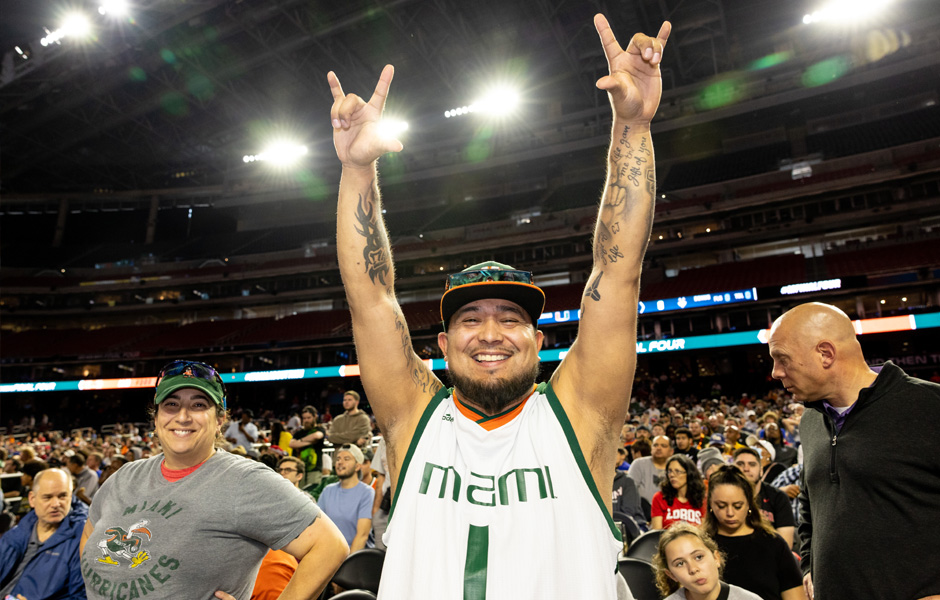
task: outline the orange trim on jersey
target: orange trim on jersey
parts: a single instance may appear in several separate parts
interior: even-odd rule
[[[463,404],[459,399],[455,389],[454,396],[454,402],[456,407],[461,414],[467,418],[473,421],[488,431],[492,431],[497,428],[508,423],[520,414],[527,401],[532,396],[532,392],[518,405],[509,411],[504,413],[489,417],[481,415],[479,412]]]

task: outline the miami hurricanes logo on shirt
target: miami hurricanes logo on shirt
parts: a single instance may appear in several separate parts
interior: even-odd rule
[[[149,521],[145,519],[132,524],[127,530],[117,526],[106,529],[105,534],[105,539],[101,540],[97,545],[103,556],[96,560],[101,563],[116,566],[122,564],[117,558],[123,558],[130,561],[130,568],[135,568],[150,559],[149,552],[140,549],[144,541],[149,542],[152,538],[152,534],[148,527]]]

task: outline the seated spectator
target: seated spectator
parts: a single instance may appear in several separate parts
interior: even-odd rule
[[[81,571],[78,549],[87,514],[87,507],[72,497],[72,476],[60,469],[46,469],[36,474],[28,498],[32,509],[16,527],[0,538],[0,597],[25,598],[29,600],[41,600],[55,598],[85,598],[85,586]]]
[[[665,467],[667,459],[672,455],[672,447],[669,439],[664,436],[659,436],[653,440],[651,456],[634,460],[629,470],[628,474],[636,484],[641,498],[651,503],[653,497],[659,488],[660,483],[665,477]]]
[[[675,442],[676,446],[675,453],[687,455],[694,464],[697,461],[698,449],[693,446],[693,439],[691,431],[685,427],[678,427],[675,432]]]
[[[622,447],[617,449],[617,457],[616,470],[625,472],[629,470],[630,464],[627,460],[627,449]]]
[[[802,462],[786,469],[773,480],[772,485],[787,496],[789,498],[794,517],[794,523],[798,527],[801,521],[800,510],[800,500],[799,500],[801,476],[803,467]]]
[[[647,529],[647,520],[644,513],[640,497],[635,482],[629,477],[625,471],[621,470],[615,464],[615,473],[613,483],[612,510],[615,513],[621,513],[633,519],[642,532]]]
[[[319,416],[315,407],[307,405],[303,408],[301,415],[302,429],[295,431],[293,439],[289,442],[289,446],[292,450],[292,455],[300,458],[305,466],[305,475],[300,487],[304,489],[317,486],[325,475],[329,475],[329,469],[324,472],[323,465],[324,460],[323,451],[326,434],[325,429],[318,421]]]
[[[772,445],[766,440],[759,440],[749,435],[748,442],[748,446],[760,454],[760,460],[763,471],[762,481],[769,483],[786,468],[786,466],[775,462],[776,452]],[[753,438],[754,443],[750,443]]]
[[[372,509],[375,493],[371,487],[361,482],[358,475],[364,458],[362,452],[356,444],[345,444],[334,450],[334,465],[339,481],[328,485],[324,488],[318,499],[319,506],[337,526],[349,545],[351,553],[366,547],[372,525]]]
[[[645,439],[637,439],[629,448],[631,463],[642,457],[649,457],[651,454],[651,445],[649,441]]]
[[[716,542],[699,528],[687,523],[679,522],[661,536],[656,554],[652,557],[656,575],[656,582],[661,595],[667,600],[760,600],[759,596],[741,588],[721,581],[724,562]]]
[[[651,510],[651,529],[667,529],[675,523],[683,521],[698,525],[702,524],[705,496],[705,486],[700,473],[693,462],[687,456],[679,454],[671,457],[667,460],[665,469],[666,477],[660,484],[660,490],[653,496]]]
[[[360,481],[375,490],[377,481],[372,468],[372,461],[374,456],[374,452],[371,449],[367,448],[362,450],[363,454],[363,462],[360,468]]]
[[[769,442],[775,450],[776,455],[782,455],[782,450],[790,445],[783,437],[779,426],[775,423],[770,423],[763,429],[763,439]]]
[[[622,426],[620,437],[621,443],[624,447],[628,447],[636,441],[636,426],[631,423],[627,423]]]
[[[688,427],[692,440],[692,447],[699,451],[707,446],[708,442],[708,437],[703,430],[703,425],[700,419],[696,418],[692,418],[689,422]]]
[[[705,532],[714,538],[719,548],[726,557],[724,577],[728,583],[739,586],[760,596],[764,600],[806,600],[802,585],[802,575],[789,546],[773,529],[764,517],[757,503],[753,486],[737,466],[729,465],[720,468],[710,477],[708,489],[708,506],[704,526]]]
[[[93,451],[87,454],[86,466],[95,473],[96,477],[100,478],[103,466],[103,453]]]
[[[734,454],[735,451],[741,448],[746,448],[747,446],[741,442],[741,432],[739,427],[729,419],[729,421],[724,430],[725,445],[723,454],[730,457]]]
[[[98,477],[96,473],[86,466],[86,458],[83,454],[76,452],[67,458],[65,466],[69,473],[75,477],[75,496],[90,506],[92,499],[98,488]]]
[[[304,478],[305,468],[302,460],[296,457],[291,456],[281,457],[277,464],[276,470],[280,475],[292,483],[295,487],[300,488],[300,485]]]
[[[772,486],[762,481],[763,470],[758,452],[750,447],[736,451],[733,464],[738,467],[754,487],[757,503],[764,517],[781,537],[787,542],[789,547],[793,546],[795,524],[792,518],[791,507],[786,495]]]
[[[103,471],[99,481],[99,487],[121,467],[129,462],[129,459],[120,455],[116,455],[111,457],[110,461],[106,468]]]

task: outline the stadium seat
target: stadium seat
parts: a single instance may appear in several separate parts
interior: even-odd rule
[[[651,564],[642,560],[628,557],[618,560],[618,569],[620,574],[624,577],[631,592],[636,600],[660,600],[660,595],[655,583],[655,573]]]
[[[638,537],[630,546],[627,551],[627,557],[641,560],[650,563],[657,549],[663,530],[651,530]]]
[[[334,575],[331,582],[346,590],[361,591],[365,590],[373,593],[377,593],[385,556],[385,552],[379,549],[367,548],[349,555]],[[375,596],[348,596],[349,600]],[[338,595],[333,598],[338,598],[342,595]]]

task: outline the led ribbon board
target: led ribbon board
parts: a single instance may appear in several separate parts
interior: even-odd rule
[[[647,354],[726,347],[766,344],[769,336],[769,329],[647,341],[637,341],[636,354]],[[150,388],[155,387],[155,377],[142,378],[103,379],[0,384],[0,393],[9,393]],[[225,384],[359,376],[359,364],[301,369],[224,373],[220,374]],[[860,335],[934,328],[940,327],[940,312],[926,314],[897,316],[853,321],[854,329]],[[542,350],[539,355],[541,362],[558,362],[564,358],[569,349]],[[442,359],[430,359],[423,361],[432,371],[446,370],[446,361]]]

